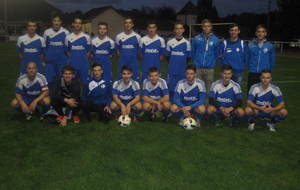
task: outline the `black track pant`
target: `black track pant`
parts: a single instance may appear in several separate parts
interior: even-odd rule
[[[110,117],[110,114],[103,109],[107,106],[105,105],[101,105],[93,104],[92,102],[88,101],[82,101],[81,104],[82,109],[86,116],[88,120],[91,120],[90,114],[91,112],[95,112],[98,113],[99,119],[101,121],[108,121]]]
[[[52,105],[56,111],[60,116],[68,116],[71,111],[72,111],[72,115],[78,115],[78,114],[80,110],[80,105],[76,106],[78,107],[73,107],[73,108],[68,105],[68,104],[63,101],[59,99],[53,98],[52,101]],[[65,108],[65,112],[63,112],[63,108]]]

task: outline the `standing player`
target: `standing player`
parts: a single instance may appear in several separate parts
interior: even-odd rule
[[[141,90],[138,82],[132,79],[132,71],[131,67],[124,65],[121,71],[122,75],[122,79],[119,80],[114,82],[112,91],[113,97],[113,101],[111,104],[111,110],[116,113],[116,112],[121,111],[122,116],[123,115],[130,115],[132,110],[133,114],[133,121],[136,121],[136,116],[140,114],[141,113],[142,105],[140,102]]]
[[[32,118],[32,114],[37,110],[40,115],[40,119],[43,119],[44,115],[48,110],[50,103],[50,99],[48,96],[48,88],[46,78],[41,74],[37,72],[37,65],[33,62],[29,62],[27,65],[27,73],[20,76],[17,81],[16,86],[16,94],[14,98],[11,103],[12,107],[19,109],[26,115],[26,119],[29,120]]]
[[[216,125],[219,125],[221,117],[224,118],[231,118],[230,126],[235,126],[236,120],[242,118],[244,115],[244,111],[242,107],[242,93],[240,85],[232,80],[231,79],[233,72],[231,65],[223,65],[221,71],[221,75],[222,79],[218,80],[212,84],[210,91],[209,98],[209,105],[207,109],[208,114],[214,121]]]
[[[189,41],[184,38],[183,34],[185,30],[183,24],[177,22],[174,26],[175,37],[168,41],[167,44],[166,50],[166,54],[168,57],[169,64],[168,69],[168,83],[170,95],[171,99],[172,98],[174,94],[174,90],[178,81],[183,79],[185,78],[184,74],[183,70],[184,71],[186,67],[188,62],[188,58],[190,58],[191,48]]]
[[[46,68],[45,75],[47,79],[49,88],[51,91],[51,88],[56,79],[60,76],[62,68],[66,65],[67,60],[67,56],[66,54],[67,48],[65,44],[66,38],[69,34],[69,31],[62,27],[62,21],[60,16],[54,16],[52,19],[52,27],[46,30],[43,35],[46,43],[45,56]]]
[[[202,33],[194,37],[192,41],[192,54],[193,64],[196,66],[197,70],[197,74],[199,78],[205,82],[206,88],[206,89],[210,89],[211,84],[213,81],[214,71],[216,60],[218,56],[219,52],[219,47],[220,43],[218,38],[212,33],[212,24],[210,20],[206,19],[204,19],[201,24],[202,24]]]
[[[96,63],[101,64],[103,68],[103,79],[106,81],[112,81],[112,63],[111,59],[115,49],[115,45],[114,41],[110,38],[108,36],[108,24],[104,22],[100,22],[98,25],[98,36],[93,39],[92,40],[92,50],[93,62]]]
[[[231,65],[233,69],[233,73],[232,80],[238,83],[241,85],[243,77],[243,73],[245,65],[246,58],[245,55],[245,43],[243,40],[239,39],[240,29],[238,25],[237,24],[233,24],[232,26],[231,24],[229,31],[230,37],[228,40],[224,40],[222,44],[221,42],[220,48],[222,60],[222,65]]]
[[[138,57],[137,57],[139,49],[140,38],[141,38],[139,34],[135,33],[133,30],[134,25],[133,20],[132,18],[125,18],[124,21],[124,32],[121,33],[116,36],[116,41],[117,55],[119,56],[119,60],[118,67],[119,78],[121,78],[121,70],[125,65],[131,67],[131,68],[133,72],[133,79],[136,80],[138,79]]]
[[[248,92],[252,85],[257,83],[260,82],[260,75],[263,70],[267,69],[272,70],[275,65],[275,48],[272,43],[266,40],[267,32],[267,31],[266,27],[262,25],[258,25],[256,28],[256,39],[255,39],[251,42],[249,42],[247,48],[246,47],[247,53],[246,62],[248,65],[249,70],[248,79]]]
[[[142,60],[142,81],[144,81],[148,76],[148,72],[150,68],[154,67],[160,70],[160,62],[163,58],[163,54],[165,49],[165,43],[164,39],[157,35],[157,27],[156,23],[152,22],[149,22],[147,26],[148,35],[144,36],[141,40],[140,44],[140,48]]]
[[[109,119],[109,115],[111,114],[110,105],[111,105],[112,97],[111,85],[110,81],[103,78],[103,70],[101,65],[96,63],[97,64],[93,64],[92,69],[92,75],[85,85],[83,91],[82,104],[82,108],[85,114],[86,114],[87,120],[91,120],[90,112],[97,112],[99,116],[99,120],[105,123],[108,123]]]
[[[164,117],[162,120],[167,121],[169,114],[170,104],[171,106],[169,99],[169,93],[166,81],[164,79],[160,78],[160,74],[158,68],[154,67],[151,67],[149,71],[149,77],[143,81],[143,109],[145,113],[149,116],[150,120],[152,120],[156,117],[154,115],[156,111],[160,111],[162,112]]]
[[[266,124],[271,132],[275,132],[276,130],[274,124],[284,119],[288,116],[288,112],[285,108],[285,104],[283,100],[282,93],[278,87],[271,83],[272,77],[270,70],[263,70],[261,73],[261,82],[253,85],[250,90],[248,97],[247,106],[245,110],[248,117],[249,124],[248,129],[253,132],[255,126],[254,119],[257,118],[268,118],[271,120]],[[275,100],[278,104],[273,104]]]
[[[82,20],[79,18],[75,18],[72,23],[73,31],[71,34],[67,36],[66,41],[66,45],[68,48],[69,59],[68,62],[75,70],[76,75],[75,76],[76,78],[80,78],[81,82],[85,82],[88,79],[89,69],[88,54],[91,48],[90,37],[86,34],[82,32]]]
[[[37,26],[37,22],[31,20],[27,22],[26,29],[27,33],[24,35],[19,37],[17,41],[17,51],[19,54],[21,60],[20,67],[20,71],[21,75],[26,73],[27,65],[30,61],[36,63],[38,73],[42,73],[42,62],[45,45],[45,42],[43,38],[37,34],[36,35]]]
[[[186,69],[186,79],[180,80],[177,85],[175,91],[174,97],[173,99],[174,103],[171,107],[171,112],[176,116],[182,120],[179,121],[182,121],[184,117],[190,117],[192,113],[193,114],[197,117],[197,121],[199,125],[200,124],[200,120],[205,113],[206,108],[205,107],[204,102],[205,104],[205,99],[206,91],[204,82],[196,77],[196,67],[193,65],[188,65]]]

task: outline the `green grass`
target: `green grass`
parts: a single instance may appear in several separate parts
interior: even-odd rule
[[[59,128],[54,125],[43,124],[38,121],[27,122],[21,117],[16,115],[14,110],[9,107],[9,103],[14,95],[14,88],[19,66],[14,44],[0,43],[1,68],[0,73],[1,110],[0,115],[0,190],[30,190],[34,189],[43,190],[80,190],[109,189],[147,189],[151,190],[164,189],[188,189],[212,189],[283,190],[291,190],[300,189],[300,124],[299,120],[300,106],[299,96],[300,83],[283,83],[279,84],[285,96],[289,116],[287,120],[279,124],[277,133],[271,133],[261,126],[254,132],[248,132],[245,125],[234,129],[226,127],[220,128],[207,124],[198,129],[191,131],[186,131],[177,126],[177,122],[161,123],[139,122],[128,128],[119,128],[115,121],[106,126],[95,121],[77,126],[72,124],[65,128]],[[299,59],[279,57],[273,78],[277,81],[293,81],[300,80],[300,70]]]

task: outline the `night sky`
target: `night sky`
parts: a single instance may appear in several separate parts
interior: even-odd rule
[[[80,10],[84,12],[89,10],[92,8],[106,6],[110,5],[116,8],[127,9],[135,8],[139,8],[143,6],[157,7],[164,6],[172,6],[177,10],[181,9],[188,0],[46,0],[51,4],[65,11],[69,12],[77,10]],[[225,16],[229,14],[245,12],[249,12],[262,13],[267,11],[268,7],[268,0],[214,0],[214,3],[218,10],[219,16]],[[276,0],[272,0],[271,11],[277,8],[276,4]],[[192,0],[196,4],[197,0]]]

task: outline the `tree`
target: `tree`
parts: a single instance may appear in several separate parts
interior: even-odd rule
[[[197,23],[199,23],[204,19],[206,18],[212,20],[218,19],[218,13],[216,8],[213,4],[213,0],[198,0],[197,5],[198,14],[197,19]]]

